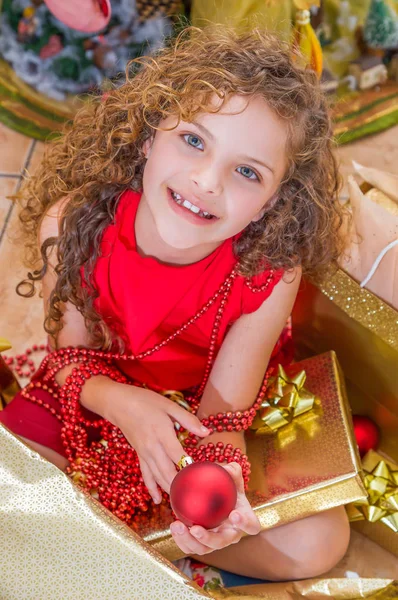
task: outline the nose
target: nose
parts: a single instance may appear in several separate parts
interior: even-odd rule
[[[200,192],[217,196],[221,194],[223,190],[223,187],[221,175],[219,167],[215,163],[207,162],[206,163],[202,162],[199,166],[198,163],[190,176],[195,186]]]

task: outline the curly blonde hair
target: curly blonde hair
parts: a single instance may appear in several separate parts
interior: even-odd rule
[[[322,277],[327,269],[336,262],[341,250],[338,233],[342,220],[342,210],[338,202],[338,178],[336,162],[332,152],[332,129],[327,105],[314,72],[300,68],[292,58],[290,48],[272,36],[257,30],[250,33],[240,34],[224,28],[213,27],[202,30],[188,27],[168,46],[153,56],[135,59],[129,66],[126,83],[100,99],[92,97],[77,113],[72,126],[59,139],[48,145],[41,167],[25,184],[20,195],[22,209],[20,213],[27,249],[27,264],[34,270],[17,288],[21,295],[29,296],[35,292],[35,282],[42,279],[48,268],[48,251],[55,246],[58,263],[56,267],[57,281],[51,296],[44,326],[47,332],[56,335],[62,327],[62,304],[71,301],[83,315],[94,347],[110,347],[113,335],[94,308],[94,301],[98,295],[92,277],[104,229],[113,221],[120,196],[126,188],[140,189],[145,163],[142,144],[153,135],[162,120],[172,115],[189,122],[199,113],[214,111],[214,93],[223,101],[216,106],[219,111],[231,95],[260,96],[288,126],[288,168],[280,185],[276,202],[267,209],[262,219],[248,226],[234,246],[241,274],[250,277],[259,272],[266,262],[271,268],[289,271],[300,265],[304,274],[316,279]],[[67,197],[60,223],[59,237],[46,239],[39,250],[37,242],[39,229],[44,215],[61,197]],[[88,287],[81,286],[81,267]]]

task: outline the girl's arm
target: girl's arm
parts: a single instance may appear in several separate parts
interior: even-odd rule
[[[301,277],[301,271],[297,269],[289,278],[290,282],[281,281],[275,288],[272,294],[255,313],[242,316],[230,329],[219,352],[203,395],[198,412],[199,419],[220,412],[245,410],[252,406],[259,390],[273,349],[291,312],[295,300]],[[171,531],[178,546],[187,554],[204,555],[238,542],[244,534],[256,535],[260,530],[260,524],[245,495],[241,470],[235,462],[225,466],[235,481],[238,492],[238,498],[236,506],[227,519],[217,528],[209,531],[196,525],[189,529],[182,523],[178,521],[172,524]],[[199,443],[218,442],[228,443],[245,450],[244,432],[223,432],[213,434]]]
[[[71,346],[75,347],[79,346],[90,347],[90,340],[83,316],[72,303],[68,302],[61,305],[63,326],[56,341],[49,335],[49,345],[53,349]],[[107,386],[111,391],[116,383],[103,376],[99,376],[89,380],[83,388],[82,399],[86,407],[98,414],[102,414],[103,409],[101,402],[107,396]],[[39,243],[40,247],[46,239],[59,236],[59,223],[68,198],[63,198],[51,207],[43,218],[39,232]],[[56,255],[57,251],[56,246],[52,246],[48,258],[48,269],[42,280],[42,292],[44,308],[44,313],[47,315],[50,295],[56,285],[57,275],[54,269],[58,261]],[[56,376],[57,381],[61,386],[76,365],[71,365],[61,370]],[[101,395],[95,392],[101,387]]]
[[[233,324],[224,341],[217,357],[204,392],[198,412],[199,419],[219,412],[242,411],[251,407],[261,386],[272,351],[290,315],[297,293],[301,277],[301,270],[297,268],[293,273],[288,275],[288,282],[280,281],[269,298],[265,301],[256,312],[243,316]],[[211,435],[212,441],[223,441],[244,447],[243,432],[223,432]]]

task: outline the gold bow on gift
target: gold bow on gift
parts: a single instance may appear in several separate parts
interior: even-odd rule
[[[367,457],[366,455],[363,462],[364,478],[365,486],[368,492],[368,499],[355,502],[347,506],[347,511],[351,521],[366,520],[372,522],[382,522],[395,532],[398,533],[398,470],[393,470],[384,460],[380,460],[372,470],[367,469]]]
[[[19,385],[13,373],[10,369],[6,364],[3,358],[0,355],[0,410],[4,409],[7,404],[12,400],[19,390]],[[0,338],[0,353],[11,348],[11,344],[4,338]]]
[[[278,375],[269,380],[267,391],[267,395],[258,411],[251,427],[258,435],[273,432],[290,423],[294,418],[307,412],[314,408],[315,404],[319,405],[319,399],[313,394],[304,388],[304,384],[306,380],[306,374],[304,369],[292,377],[288,376],[281,365],[278,365]]]
[[[11,344],[5,338],[1,338],[0,336],[0,353],[11,348]]]

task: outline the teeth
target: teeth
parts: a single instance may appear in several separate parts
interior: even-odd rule
[[[173,198],[176,202],[178,204],[183,206],[195,214],[199,214],[202,217],[209,219],[211,219],[213,216],[209,213],[205,211],[201,211],[201,209],[193,204],[187,200],[183,199],[181,195],[177,193],[172,191],[171,193]]]
[[[175,200],[177,204],[182,205],[183,202],[182,197],[178,194],[174,192],[172,192],[172,196],[174,200]]]

